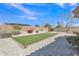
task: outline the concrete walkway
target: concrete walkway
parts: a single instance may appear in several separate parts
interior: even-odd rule
[[[0,39],[0,55],[6,56],[10,56],[23,55],[21,54],[23,51],[23,49],[19,47],[21,46],[17,45],[15,41],[10,38],[6,38],[8,39]]]
[[[22,56],[29,55],[33,55],[38,56],[36,55],[40,56],[43,55],[41,56],[46,55],[44,56],[48,55],[52,56],[50,55],[77,55],[74,51],[73,49],[72,51],[72,49],[64,38],[62,38],[60,37],[62,36],[69,35],[65,33],[61,33],[53,37],[51,37],[45,40],[35,43],[31,45],[27,46],[27,48],[25,48],[25,49],[18,45],[17,42],[16,42],[12,39],[11,38],[5,39],[0,39],[0,55],[1,55],[5,56],[3,55],[8,56]],[[57,38],[59,37],[61,38]]]

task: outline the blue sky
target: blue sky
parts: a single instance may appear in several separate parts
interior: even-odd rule
[[[27,24],[34,25],[39,24],[37,25],[42,25],[46,23],[50,23],[52,25],[56,25],[57,23],[58,22],[63,21],[67,21],[67,19],[70,15],[71,17],[71,14],[72,10],[78,6],[79,4],[77,3],[69,3],[71,4],[67,3],[25,3],[27,4],[23,3],[5,3],[3,4],[4,3],[0,4],[0,23],[18,23]],[[79,21],[78,19],[74,25],[77,25],[78,27],[79,23]]]

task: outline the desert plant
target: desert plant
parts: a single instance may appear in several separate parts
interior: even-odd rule
[[[75,45],[79,46],[79,36],[70,36],[68,37],[67,38],[68,42],[74,46]]]
[[[18,25],[14,25],[13,28],[15,30],[21,30],[22,27]]]
[[[31,29],[27,30],[28,33],[32,33],[33,31],[33,29]]]
[[[0,38],[5,38],[12,37],[12,33],[10,32],[0,32]]]
[[[36,34],[37,33],[40,31],[36,30]]]
[[[22,33],[19,31],[12,31],[12,35],[18,35]]]
[[[73,34],[79,35],[79,32],[75,32],[77,31],[73,32]]]

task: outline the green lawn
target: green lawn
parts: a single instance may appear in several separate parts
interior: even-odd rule
[[[35,34],[26,36],[14,37],[15,40],[20,43],[24,46],[37,42],[45,39],[52,36],[56,35],[58,33],[43,33],[39,34]]]

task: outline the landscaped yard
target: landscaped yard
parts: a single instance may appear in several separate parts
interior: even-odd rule
[[[56,35],[58,33],[42,33],[40,34],[35,34],[26,36],[14,37],[15,40],[20,43],[24,46],[34,43],[38,41],[40,41],[52,36]]]
[[[72,47],[79,52],[79,35],[75,35],[77,36],[69,36],[68,35],[67,40]]]

